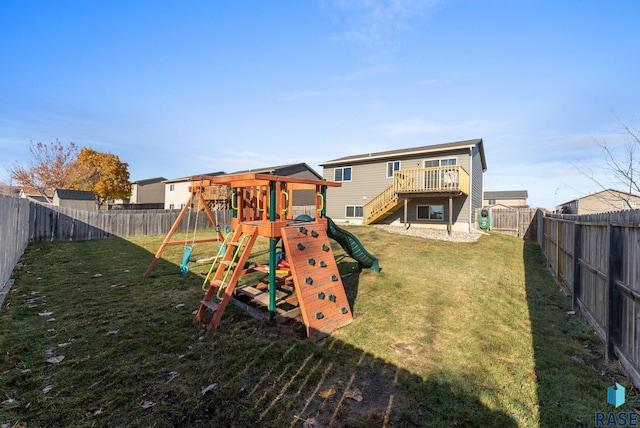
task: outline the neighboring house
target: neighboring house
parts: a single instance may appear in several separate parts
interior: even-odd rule
[[[435,228],[446,228],[450,230],[469,231],[473,225],[473,209],[482,207],[483,193],[483,174],[487,169],[482,139],[464,141],[343,157],[322,163],[324,177],[328,180],[342,182],[342,187],[328,187],[326,214],[335,220],[366,224],[377,223],[404,223],[406,228],[410,225],[424,225]]]
[[[53,196],[53,205],[63,207],[87,211],[96,211],[96,198],[93,192],[88,191],[61,189],[56,189]]]
[[[248,174],[270,174],[282,176],[313,179],[315,180],[322,179],[322,176],[315,171],[305,163],[292,164],[237,171],[230,173],[219,172],[189,176],[177,179],[164,181],[165,187],[165,209],[182,209],[190,196],[189,190],[192,180],[202,176],[226,176]],[[298,206],[311,205],[315,205],[315,191],[301,190],[293,192],[293,204]]]
[[[528,190],[513,190],[509,191],[484,191],[483,206],[491,208],[524,208],[528,207],[527,202],[528,194]]]
[[[19,197],[28,199],[35,202],[46,204],[51,204],[53,200],[54,192],[52,189],[50,194],[47,190],[47,196],[34,192],[30,192],[25,189],[21,189],[19,193]]]
[[[165,189],[165,181],[168,180],[164,177],[157,177],[148,179],[135,181],[131,183],[131,195],[127,204],[125,204],[128,209],[164,209]]]
[[[192,181],[192,176],[184,177],[171,180],[163,180],[164,188],[164,209],[182,209],[189,199],[191,194],[189,191]],[[214,176],[223,175],[224,171],[219,171],[217,172],[209,173],[197,175],[195,176]]]
[[[292,164],[255,169],[234,172],[226,175],[240,175],[245,173],[260,174],[270,174],[295,178],[318,180],[323,180],[323,177],[312,168],[305,163],[295,163],[297,164]],[[306,206],[315,205],[316,198],[315,191],[311,190],[295,190],[292,196],[294,206]]]
[[[611,189],[607,189],[602,191],[578,198],[561,204],[556,207],[556,212],[563,214],[588,214],[635,209],[640,208],[640,196]]]

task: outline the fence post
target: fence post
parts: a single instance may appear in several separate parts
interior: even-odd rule
[[[615,359],[615,346],[619,344],[620,336],[620,322],[621,318],[620,309],[620,294],[617,289],[617,282],[621,276],[622,245],[621,232],[621,227],[609,224],[607,228],[609,243],[608,274],[607,272],[608,303],[606,335],[606,362]]]
[[[579,308],[579,300],[581,296],[581,274],[580,272],[581,268],[579,260],[582,256],[582,225],[576,221],[574,224],[574,243],[573,266],[573,288],[572,303],[573,309]]]

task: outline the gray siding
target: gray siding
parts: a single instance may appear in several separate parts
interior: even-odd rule
[[[472,210],[483,207],[483,175],[482,164],[479,147],[475,146],[472,152],[472,160],[471,183],[471,206]]]
[[[470,174],[470,158],[468,149],[462,149],[453,151],[429,155],[405,157],[400,156],[383,160],[377,160],[373,162],[363,162],[356,164],[345,164],[336,167],[352,166],[352,182],[342,182],[342,186],[337,188],[331,187],[327,189],[327,216],[339,220],[346,220],[345,209],[346,205],[362,206],[392,184],[392,178],[387,178],[387,162],[394,161],[401,161],[400,170],[423,168],[425,160],[443,159],[455,157],[457,165],[461,166]],[[470,223],[470,203],[467,197],[454,198],[454,222]],[[446,219],[442,222],[417,221],[415,217],[416,205],[443,204],[446,212],[448,205],[448,198],[437,198],[440,202],[434,202],[434,198],[413,198],[411,204],[410,213],[413,217],[412,223],[446,223]],[[333,181],[335,166],[323,168],[323,175],[326,180]],[[386,219],[390,221],[404,217],[401,210]],[[482,201],[482,191],[480,191],[480,204]]]

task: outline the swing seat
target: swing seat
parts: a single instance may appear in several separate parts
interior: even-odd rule
[[[187,265],[190,259],[191,254],[193,250],[192,246],[185,245],[184,247],[184,251],[182,260],[182,264],[180,265],[180,269],[182,273],[188,273],[189,269]]]

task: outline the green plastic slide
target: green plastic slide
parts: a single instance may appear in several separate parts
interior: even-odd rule
[[[346,252],[359,263],[360,267],[364,267],[377,273],[380,272],[379,262],[377,258],[372,255],[368,252],[357,238],[357,237],[348,231],[341,228],[334,223],[331,218],[327,217],[326,218],[328,222],[327,233],[328,237],[338,242],[344,250]]]

